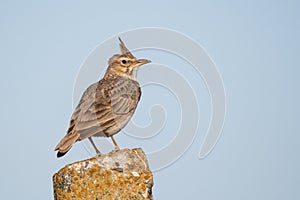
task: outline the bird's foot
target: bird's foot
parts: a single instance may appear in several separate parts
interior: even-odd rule
[[[111,152],[116,152],[120,150],[120,147],[119,146],[115,146],[113,151]]]
[[[96,153],[95,157],[98,158],[102,155],[100,151],[96,152]]]
[[[120,150],[120,148],[113,137],[114,136],[110,136],[114,145],[114,150],[111,152],[116,152]]]
[[[98,156],[102,155],[100,151],[97,149],[96,152],[97,157]]]

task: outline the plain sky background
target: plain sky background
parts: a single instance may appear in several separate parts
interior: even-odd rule
[[[155,199],[253,200],[300,199],[300,164],[299,159],[300,145],[299,66],[300,4],[296,1],[180,1],[139,1],[0,1],[0,86],[1,92],[0,109],[1,135],[0,146],[1,152],[0,183],[1,199],[53,199],[52,176],[57,170],[69,163],[89,157],[81,144],[77,143],[64,159],[56,159],[53,149],[58,141],[65,133],[72,110],[73,85],[81,64],[94,47],[111,36],[120,32],[136,28],[153,26],[173,29],[188,35],[204,47],[217,65],[223,78],[227,97],[227,116],[222,136],[212,153],[203,160],[198,160],[199,147],[203,140],[201,129],[192,146],[178,161],[169,167],[154,173],[155,183],[153,190]],[[140,146],[146,150],[153,148],[150,141],[127,141],[125,135],[117,135],[122,147],[135,147]],[[209,111],[203,108],[203,116],[209,115]],[[151,97],[144,96],[142,100],[146,103]],[[156,142],[152,145],[164,145]]]

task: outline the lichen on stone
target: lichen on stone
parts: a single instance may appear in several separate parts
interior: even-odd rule
[[[53,175],[54,195],[54,199],[57,200],[80,199],[107,200],[111,199],[118,200],[127,200],[136,199],[140,200],[145,199],[153,199],[152,195],[153,177],[151,172],[149,169],[146,157],[143,151],[139,148],[130,150],[126,149],[95,157],[86,160],[73,163],[66,166]]]

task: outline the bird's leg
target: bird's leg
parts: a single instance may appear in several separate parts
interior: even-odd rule
[[[88,138],[95,150],[97,154],[97,155],[101,155],[101,153],[96,146],[92,139],[92,137],[88,137]]]
[[[110,136],[114,145],[114,151],[116,151],[120,150],[120,149],[118,145],[113,137],[114,136]]]

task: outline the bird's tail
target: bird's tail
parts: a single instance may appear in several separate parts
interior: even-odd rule
[[[75,131],[70,131],[72,132],[67,133],[63,139],[62,137],[62,139],[55,148],[55,151],[59,151],[57,153],[57,157],[61,157],[65,155],[70,149],[74,143],[80,139],[80,135]]]

